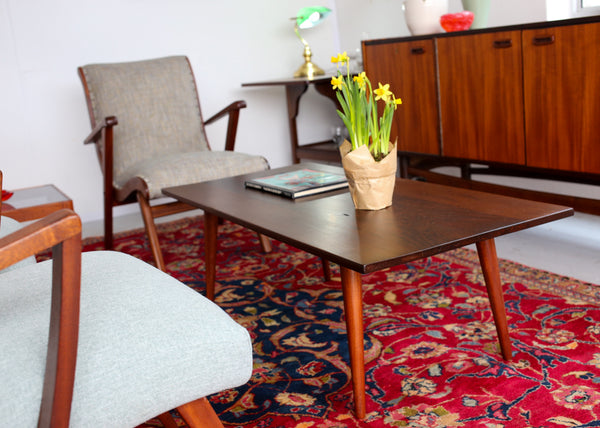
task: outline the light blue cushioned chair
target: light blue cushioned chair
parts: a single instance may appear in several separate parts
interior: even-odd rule
[[[167,427],[176,426],[167,411],[176,408],[190,427],[222,426],[205,396],[247,383],[252,371],[252,347],[248,332],[215,304],[177,280],[146,263],[123,253],[109,251],[81,252],[81,224],[78,216],[70,210],[61,210],[0,239],[0,270],[47,248],[52,248],[53,260],[23,265],[17,268],[0,272],[0,412],[14,422],[10,426],[29,427],[41,426],[66,427],[134,427],[158,415]]]
[[[24,226],[19,222],[9,217],[0,216],[0,238],[8,235],[22,228]],[[31,256],[14,264],[8,267],[2,271],[0,273],[19,268],[20,267],[35,263],[36,261],[35,256]]]
[[[95,142],[104,178],[104,219],[105,249],[113,249],[112,206],[138,201],[140,206],[156,267],[166,270],[157,236],[154,218],[194,208],[178,202],[150,205],[149,201],[163,197],[162,188],[216,179],[268,169],[268,163],[263,157],[234,152],[234,148],[240,109],[246,107],[245,101],[236,101],[207,120],[203,120],[194,76],[188,58],[182,55],[135,62],[87,65],[77,68],[84,88],[93,132],[84,142]],[[204,127],[225,116],[229,117],[224,151],[211,151]],[[269,250],[269,242],[261,236],[263,248]]]

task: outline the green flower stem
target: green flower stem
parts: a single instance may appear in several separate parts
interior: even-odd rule
[[[394,97],[393,93],[388,90],[389,86],[379,84],[379,88],[374,91],[369,80],[364,72],[355,77],[350,76],[349,59],[345,53],[331,59],[334,63],[346,63],[346,73],[344,77],[338,69],[338,75],[332,79],[332,84],[336,92],[336,96],[341,107],[338,113],[348,131],[353,151],[363,145],[367,145],[374,159],[379,160],[385,157],[389,152],[389,143],[394,111],[401,100]],[[378,111],[378,99],[384,104],[383,111],[380,117]]]

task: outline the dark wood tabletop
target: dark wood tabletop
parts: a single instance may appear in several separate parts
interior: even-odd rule
[[[163,193],[229,220],[361,273],[368,273],[399,264],[573,215],[571,208],[411,180],[397,179],[392,207],[377,211],[355,210],[348,190],[337,191],[295,200],[243,187],[245,179],[266,174],[261,172],[248,175],[164,189]],[[322,164],[303,164],[271,170],[268,174],[308,167],[341,173],[341,168]]]

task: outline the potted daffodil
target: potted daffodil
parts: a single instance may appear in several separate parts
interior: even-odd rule
[[[340,147],[343,167],[347,177],[351,194],[356,208],[375,210],[391,206],[397,165],[396,145],[390,141],[390,136],[393,116],[395,111],[402,101],[391,92],[388,84],[379,83],[377,88],[373,89],[370,81],[365,72],[354,75],[350,74],[349,58],[345,52],[332,58],[332,62],[338,65],[337,75],[332,78],[331,82],[341,108],[338,113],[348,131],[350,141],[345,141]],[[342,74],[340,67],[345,67],[346,75]]]

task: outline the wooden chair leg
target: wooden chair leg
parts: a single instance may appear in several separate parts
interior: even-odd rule
[[[325,281],[330,281],[331,279],[331,268],[328,260],[321,258],[323,273]]]
[[[104,206],[104,242],[105,250],[113,250],[114,246],[113,239],[113,210],[112,201],[109,196],[105,195]]]
[[[184,420],[189,426],[191,428],[223,428],[222,424],[214,410],[206,398],[202,398],[183,405],[177,408],[178,411]]]
[[[164,428],[178,428],[178,427],[175,421],[169,412],[166,412],[158,416],[159,421],[161,422]]]
[[[137,198],[141,211],[145,226],[146,233],[148,238],[152,254],[157,268],[166,272],[166,268],[163,257],[158,238],[158,234],[148,199],[140,192],[137,192]]]
[[[272,250],[271,239],[266,236],[262,234],[258,233],[258,238],[260,242],[261,248],[264,253],[270,253]]]

